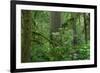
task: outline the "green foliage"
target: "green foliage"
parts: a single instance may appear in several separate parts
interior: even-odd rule
[[[37,62],[54,61],[62,61],[77,60],[81,60],[90,59],[90,37],[87,38],[87,39],[84,37],[89,36],[89,31],[91,30],[87,29],[90,27],[89,21],[90,23],[89,18],[89,14],[87,13],[83,13],[61,12],[61,22],[60,26],[56,32],[53,32],[51,28],[53,28],[53,26],[51,26],[51,14],[54,12],[46,11],[32,11],[32,40],[31,42],[32,46],[30,54],[31,52],[31,61],[33,62]],[[86,27],[88,28],[84,29],[85,25]],[[85,29],[88,32],[84,32]],[[87,25],[86,26],[85,23],[86,21]],[[84,17],[85,14],[85,19]],[[55,20],[57,20],[56,18]],[[56,23],[55,25],[57,25]],[[86,42],[87,41],[89,42]]]
[[[35,45],[32,49],[31,56],[32,56],[31,60],[35,62],[36,62],[39,61],[37,62],[45,61],[49,60],[49,59],[46,54],[47,53],[45,47],[39,45]]]
[[[79,50],[79,54],[78,59],[84,60],[85,59],[90,59],[90,44],[88,43],[89,44],[84,44],[79,47],[80,49]]]

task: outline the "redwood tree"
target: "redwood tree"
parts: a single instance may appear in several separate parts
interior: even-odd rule
[[[30,52],[32,44],[31,45],[32,37],[32,28],[31,30],[32,22],[32,11],[26,10],[22,10],[22,11],[21,15],[22,13],[21,18],[22,18],[21,23],[21,62],[30,62],[30,56],[31,58],[30,53]]]

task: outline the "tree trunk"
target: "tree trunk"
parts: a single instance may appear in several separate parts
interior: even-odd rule
[[[76,47],[77,43],[77,33],[76,24],[77,20],[76,15],[75,13],[72,13],[72,23],[73,35],[73,43],[74,49]]]
[[[86,14],[85,12],[84,17],[84,27],[85,39],[86,45],[87,43],[90,38],[90,18],[89,14]]]
[[[90,14],[88,12],[87,17],[87,39],[90,40]]]
[[[60,39],[58,38],[60,38],[59,29],[61,25],[61,13],[59,12],[51,12],[51,26],[50,33],[51,35],[50,36],[51,40],[53,40],[55,44],[54,43],[54,47],[57,47]],[[58,42],[58,43],[57,44],[57,42]]]
[[[77,18],[78,14],[74,13],[71,14],[72,17],[71,22],[72,20],[72,24],[73,36],[72,47],[73,45],[71,52],[72,56],[72,60],[76,59],[78,54],[77,51],[78,40],[77,31],[77,24],[76,26]]]
[[[21,62],[30,62],[30,56],[31,58],[30,53],[30,52],[32,44],[31,45],[32,37],[32,28],[31,30],[32,22],[32,12],[27,10],[22,10],[22,15],[21,20],[22,18],[21,23]]]
[[[87,28],[86,17],[84,13],[84,27],[85,39],[85,43],[87,43]]]
[[[59,12],[51,12],[51,31],[54,32],[58,32],[59,29],[61,25],[61,13]]]

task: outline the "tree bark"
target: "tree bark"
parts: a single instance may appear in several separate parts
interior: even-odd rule
[[[32,22],[32,12],[27,10],[22,10],[22,13],[21,20],[22,18],[21,23],[21,62],[30,62],[30,56],[31,58],[30,53],[30,52],[32,44],[31,42],[32,40],[32,28],[31,30]]]
[[[84,13],[84,27],[85,39],[85,43],[87,43],[87,28],[86,17]]]
[[[59,12],[51,12],[51,31],[54,32],[58,32],[59,29],[61,25],[61,13]]]
[[[87,43],[90,38],[90,18],[89,14],[86,14],[85,12],[84,17],[84,27],[85,39],[86,45]]]
[[[72,60],[76,59],[78,54],[77,51],[78,40],[77,31],[77,24],[76,26],[77,18],[78,14],[74,13],[72,13],[71,16],[72,17],[71,22],[72,22],[71,25],[72,23],[73,36],[72,47],[73,45],[71,52],[72,56]]]
[[[51,22],[50,35],[51,40],[53,40],[55,44],[54,43],[54,47],[56,47],[60,44],[58,44],[60,39],[59,40],[60,34],[59,33],[59,29],[61,25],[61,13],[59,12],[51,12]],[[58,43],[57,44],[57,42],[58,42]]]
[[[76,15],[75,13],[72,13],[72,23],[73,35],[73,43],[74,49],[77,44],[77,33],[76,24],[77,20]]]
[[[87,37],[89,41],[90,39],[90,14],[88,12],[87,17]]]

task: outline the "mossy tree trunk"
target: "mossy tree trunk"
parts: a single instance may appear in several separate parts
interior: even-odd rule
[[[54,32],[58,32],[59,29],[61,25],[61,13],[59,12],[51,12],[51,31]]]
[[[70,15],[72,16],[71,23],[72,21],[71,25],[72,23],[73,36],[72,47],[73,45],[71,52],[72,56],[72,60],[76,59],[78,54],[77,50],[78,42],[78,38],[77,34],[78,36],[77,31],[77,24],[76,26],[77,22],[77,18],[78,14],[76,13],[77,14],[73,13]]]
[[[60,44],[57,44],[61,41],[59,41],[60,39],[59,38],[60,34],[59,33],[59,29],[61,25],[61,13],[59,12],[51,12],[51,27],[50,32],[51,36],[50,34],[51,40],[53,40],[55,44],[54,43],[54,47],[56,47]]]
[[[22,17],[21,24],[21,62],[30,62],[30,56],[31,58],[30,54],[32,54],[30,52],[32,44],[31,45],[32,37],[32,28],[31,30],[32,22],[32,11],[26,10],[22,10],[22,11],[21,15],[22,13],[21,19]]]
[[[90,15],[85,13],[84,16],[84,29],[85,35],[85,39],[86,45],[89,39],[90,41],[89,37],[90,39]]]

